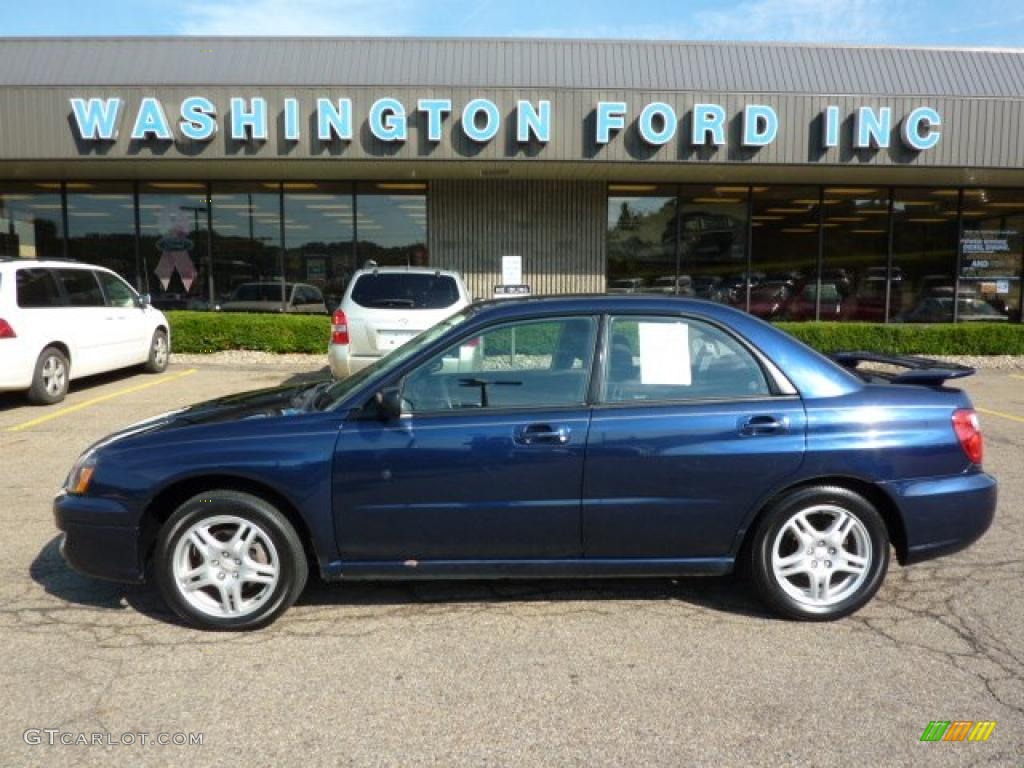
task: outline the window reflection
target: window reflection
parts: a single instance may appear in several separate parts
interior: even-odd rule
[[[68,254],[73,259],[103,266],[116,272],[139,289],[140,284],[136,266],[135,213],[134,196],[131,183],[69,183],[67,188]]]
[[[63,224],[60,182],[42,182],[37,184],[5,184],[0,189],[0,256],[27,258],[50,258],[63,256],[62,230]]]
[[[426,184],[415,182],[382,182],[359,185],[356,203],[356,251],[360,264],[371,259],[380,265],[428,266],[427,235]]]
[[[1024,254],[1024,190],[965,190],[962,215],[963,219],[961,242],[961,268],[958,301],[958,321],[1006,321],[1019,322],[1021,318],[1021,285]]]
[[[745,279],[748,202],[748,188],[744,186],[683,186],[681,190],[679,205],[679,224],[681,287],[688,287],[690,293],[701,298],[742,306],[746,303]]]
[[[280,185],[275,182],[240,184],[215,184],[212,189],[211,205],[213,226],[212,231],[214,278],[218,306],[225,311],[282,311],[288,300],[283,279],[283,267],[281,259]]]
[[[354,210],[353,187],[349,184],[295,183],[284,183],[285,237],[285,278],[290,283],[304,283],[314,286],[322,292],[329,310],[333,310],[340,302],[348,282],[357,265],[355,260],[353,216]]]
[[[150,294],[154,305],[162,309],[210,309],[215,303],[211,298],[211,281],[209,272],[207,207],[208,201],[205,183],[172,181],[141,184],[139,189],[140,251],[143,268],[141,277],[142,289]]]
[[[854,320],[883,323],[885,317],[889,218],[889,190],[885,188],[835,187],[824,190],[824,255],[821,279],[820,320]],[[893,296],[898,296],[900,280],[893,282]],[[803,291],[810,290],[813,297],[814,287]]]
[[[771,320],[811,320],[815,319],[819,221],[819,187],[763,187],[754,189],[751,220],[752,262],[749,312],[763,318]],[[826,223],[826,227],[839,225]]]
[[[676,195],[674,187],[639,184],[613,184],[609,186],[608,211],[608,235],[607,292],[612,293],[637,293],[648,292],[673,293],[677,292],[676,217]]]
[[[892,292],[889,311],[890,320],[901,322],[952,322],[956,268],[958,191],[954,189],[929,189],[899,188],[894,191]]]

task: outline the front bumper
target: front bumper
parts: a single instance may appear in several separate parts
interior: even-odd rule
[[[892,497],[901,511],[907,540],[903,564],[907,565],[959,551],[977,541],[989,528],[994,518],[997,499],[997,480],[984,472],[973,472],[961,475],[884,483],[883,487]]]
[[[71,495],[61,491],[54,500],[55,525],[64,533],[60,546],[61,555],[72,568],[88,576],[122,582],[137,583],[144,581],[143,557],[140,548],[140,529],[130,521],[129,511],[114,500]]]

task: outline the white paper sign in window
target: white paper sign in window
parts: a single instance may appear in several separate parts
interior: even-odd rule
[[[680,322],[639,322],[638,329],[640,354],[641,384],[649,385],[691,386],[691,371],[688,338],[688,326]]]

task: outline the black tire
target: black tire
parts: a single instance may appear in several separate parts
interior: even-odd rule
[[[158,328],[153,335],[150,346],[148,359],[144,366],[145,370],[150,373],[161,373],[165,371],[169,363],[170,351],[167,332],[163,329]]]
[[[31,387],[28,392],[28,398],[32,403],[44,405],[53,404],[63,401],[67,393],[70,376],[70,363],[65,353],[57,347],[49,346],[42,351],[35,365]]]
[[[194,496],[179,507],[161,528],[151,563],[151,571],[165,602],[185,621],[200,628],[214,630],[253,630],[269,625],[293,604],[304,588],[308,574],[308,566],[301,540],[290,522],[273,504],[257,496],[233,490],[213,490]],[[257,606],[248,608],[239,616],[214,615],[198,608],[186,598],[184,588],[175,574],[175,553],[179,543],[197,523],[224,516],[237,518],[257,527],[268,537],[276,553],[278,577],[275,585],[261,588],[257,585],[254,590],[260,593]],[[207,597],[198,600],[216,603],[222,597],[221,586],[231,583],[232,573],[219,572],[220,586],[215,582],[191,593],[203,592]],[[200,567],[207,568],[207,562],[219,562],[203,560]],[[216,526],[208,532],[217,534]]]
[[[835,620],[852,614],[872,599],[884,580],[890,558],[890,544],[886,525],[875,507],[863,497],[849,489],[831,486],[813,486],[795,490],[777,501],[760,521],[755,531],[750,550],[750,573],[756,589],[763,601],[775,612],[787,618],[811,621]],[[824,534],[800,540],[790,524],[796,515],[806,512],[814,527],[828,527],[830,514],[833,522],[840,518],[833,510],[841,510],[860,523],[860,529],[853,523],[851,531],[839,546],[832,546]],[[773,565],[773,553],[778,545],[782,562],[786,557],[800,561],[791,567],[812,566],[808,570],[794,573],[789,578],[777,574]],[[846,567],[858,567],[854,560],[843,559],[847,543],[858,549],[867,559],[862,575],[846,571]],[[823,604],[828,598],[811,594],[823,584],[834,593],[832,604]]]

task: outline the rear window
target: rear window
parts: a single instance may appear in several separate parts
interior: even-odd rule
[[[82,269],[63,269],[57,271],[58,277],[62,282],[68,298],[68,302],[71,306],[88,307],[100,307],[105,306],[105,299],[93,271]]]
[[[460,298],[457,283],[453,277],[445,275],[414,273],[367,273],[358,277],[350,296],[355,303],[366,308],[441,309],[455,305]]]
[[[62,306],[62,301],[57,283],[51,271],[44,269],[19,269],[16,273],[16,289],[18,306],[24,308],[41,308]]]
[[[282,298],[282,287],[280,283],[251,283],[238,286],[234,291],[231,297],[232,301],[252,302],[257,301],[273,301],[280,302]],[[291,292],[292,287],[289,283],[285,288],[285,296]]]

